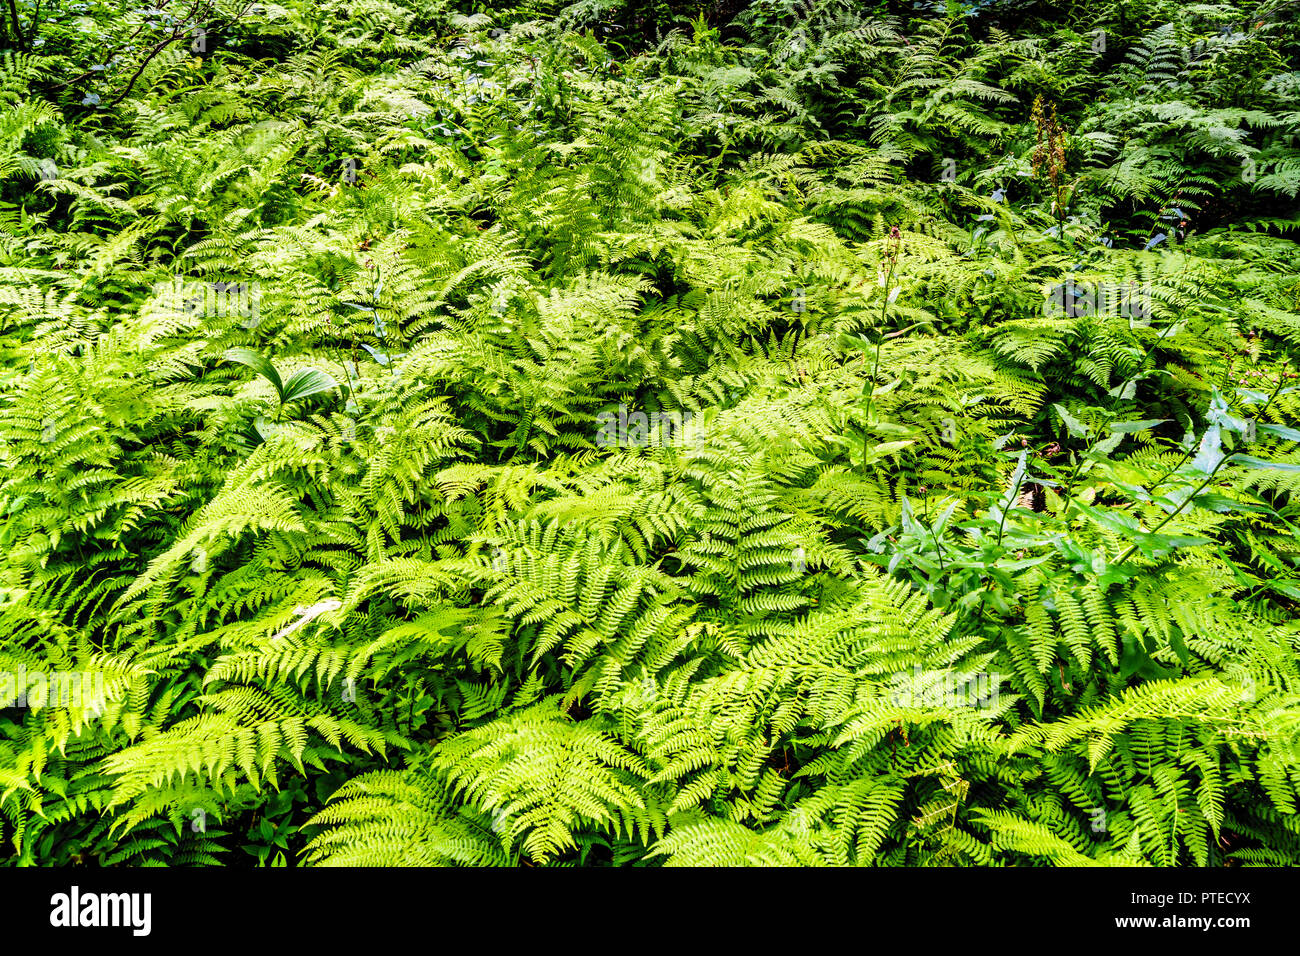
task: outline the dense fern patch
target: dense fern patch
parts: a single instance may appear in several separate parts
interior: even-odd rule
[[[1288,2],[872,3],[766,0],[703,11],[637,0],[459,8],[445,0],[18,4],[5,13],[0,75],[0,833],[14,865],[1279,865],[1300,862],[1300,376],[1300,58],[1300,22]]]

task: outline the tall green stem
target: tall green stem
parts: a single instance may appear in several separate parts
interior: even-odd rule
[[[1027,473],[1027,468],[1018,478],[1009,498],[1007,505],[1003,510],[999,524],[997,540],[997,547],[1001,545],[1005,525],[1009,512],[1019,497],[1020,488],[1023,483],[1025,474]]]
[[[867,437],[869,431],[873,407],[875,386],[880,364],[881,352],[885,335],[884,330],[889,302],[889,294],[895,267],[896,255],[890,257],[884,288],[884,297],[878,322],[877,339],[873,366],[867,384],[868,391],[864,419],[863,452],[862,473],[866,475],[868,458]]]

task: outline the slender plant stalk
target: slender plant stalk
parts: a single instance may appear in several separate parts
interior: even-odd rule
[[[936,546],[939,565],[941,574],[946,574],[946,568],[944,562],[944,554],[941,542],[940,536],[933,528],[929,526],[928,505],[928,490],[923,499],[923,514],[927,527],[930,527],[931,534],[934,539]]]
[[[1018,478],[1009,498],[1007,506],[1003,510],[999,524],[998,533],[996,544],[1000,547],[1002,541],[1004,529],[1008,514],[1018,497],[1020,488],[1023,483],[1027,469]]]
[[[896,243],[887,257],[889,263],[886,275],[883,298],[877,331],[877,338],[873,366],[867,384],[868,391],[864,417],[864,424],[862,473],[866,475],[868,458],[867,437],[870,428],[871,414],[873,410],[875,385],[879,370],[882,347],[885,336],[884,329],[893,277],[896,265],[898,252],[897,241],[899,237],[896,227],[889,241]]]

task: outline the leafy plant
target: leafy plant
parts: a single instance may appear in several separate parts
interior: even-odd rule
[[[755,2],[742,11],[637,2],[462,7],[436,0],[204,5],[206,50],[176,9],[89,5],[11,8],[0,66],[0,829],[7,865],[883,865],[1287,866],[1300,860],[1300,625],[1300,453],[1297,24],[1271,3],[871,5]],[[261,289],[256,323],[229,289]]]

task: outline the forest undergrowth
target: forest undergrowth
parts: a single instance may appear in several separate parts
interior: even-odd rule
[[[8,865],[491,865],[1274,866],[1300,863],[1300,376],[1300,3],[1155,0],[911,3],[769,0],[713,7],[635,0],[476,6],[442,0],[157,0],[154,4],[9,2],[0,36],[0,855]]]

